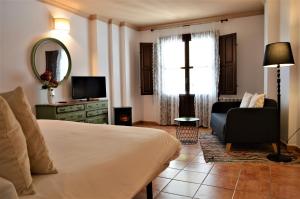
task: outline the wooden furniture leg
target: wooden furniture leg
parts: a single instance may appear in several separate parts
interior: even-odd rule
[[[230,152],[231,147],[232,143],[227,143],[226,146],[226,152]]]
[[[150,182],[147,186],[146,188],[147,192],[147,199],[153,199],[153,193],[152,186],[152,182]]]
[[[275,154],[276,153],[278,152],[277,144],[276,143],[272,143],[272,146]]]

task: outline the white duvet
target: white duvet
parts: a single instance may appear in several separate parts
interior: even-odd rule
[[[177,140],[164,131],[155,129],[132,127],[105,125],[80,123],[50,120],[40,120],[38,121],[43,133],[52,158],[59,173],[57,174],[33,176],[33,182],[36,194],[34,195],[20,197],[23,199],[35,199],[39,198],[48,199],[126,199],[132,198],[137,193],[160,172],[163,167],[171,160],[175,158],[180,149],[180,145]]]

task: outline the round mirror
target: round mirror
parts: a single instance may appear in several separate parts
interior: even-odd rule
[[[31,59],[33,71],[36,76],[46,88],[52,87],[56,87],[62,82],[69,77],[71,69],[71,60],[69,52],[65,45],[60,41],[56,39],[52,38],[47,38],[39,40],[34,46],[31,55]]]

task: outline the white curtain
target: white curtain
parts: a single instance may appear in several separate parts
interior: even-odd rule
[[[165,125],[174,124],[174,118],[178,117],[179,101],[179,94],[185,94],[185,76],[184,69],[180,69],[185,66],[184,59],[184,43],[180,34],[176,36],[160,37],[154,47],[154,83],[155,87],[154,91],[160,106],[160,124]],[[211,31],[202,33],[192,34],[192,40],[190,43],[190,65],[194,67],[194,68],[190,70],[190,81],[191,93],[195,95],[195,109],[196,117],[200,118],[200,125],[207,127],[209,124],[211,104],[217,99],[218,73],[219,73],[218,50],[218,33]]]
[[[200,124],[205,127],[209,127],[211,115],[211,108],[213,103],[217,101],[218,90],[219,72],[220,68],[219,67],[219,35],[217,31],[207,31],[209,32],[196,33],[192,34],[192,39],[190,43],[190,65],[194,67],[190,72],[190,77],[191,93],[195,94],[195,114],[200,120]]]
[[[157,98],[160,108],[160,124],[165,125],[169,125],[174,123],[174,118],[178,117],[179,101],[178,93],[184,93],[184,74],[182,69],[179,69],[184,66],[184,44],[182,41],[181,34],[176,36],[162,37],[158,39],[158,42],[154,46],[153,61],[154,59],[154,92]]]

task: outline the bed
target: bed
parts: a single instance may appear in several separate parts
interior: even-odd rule
[[[156,129],[107,125],[91,124],[52,120],[37,120],[42,130],[52,158],[58,171],[58,174],[44,175],[33,176],[33,184],[36,192],[34,195],[22,196],[21,199],[75,199],[79,198],[92,199],[96,198],[111,199],[125,199],[133,198],[142,188],[146,186],[163,170],[167,167],[169,162],[178,156],[180,148],[180,143],[174,138],[164,131]]]

